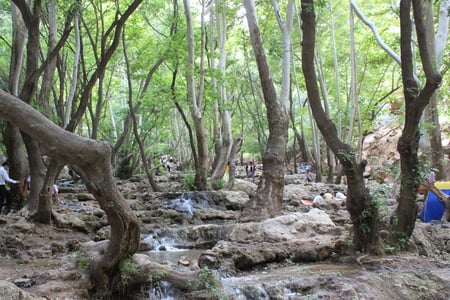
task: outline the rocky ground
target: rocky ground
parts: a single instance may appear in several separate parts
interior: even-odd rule
[[[117,183],[141,222],[142,240],[140,253],[147,255],[152,250],[162,250],[175,247],[191,250],[191,256],[165,257],[160,263],[168,264],[180,271],[207,267],[216,271],[224,287],[212,294],[218,299],[443,299],[450,299],[450,224],[438,222],[427,224],[418,221],[408,252],[400,252],[394,247],[385,246],[388,254],[382,257],[356,256],[348,254],[345,250],[351,241],[345,201],[333,201],[311,206],[302,204],[300,200],[312,197],[323,191],[337,189],[345,192],[345,186],[329,186],[317,183],[306,183],[302,176],[287,176],[284,204],[284,215],[258,223],[237,223],[239,211],[257,186],[244,179],[238,179],[234,191],[202,193],[181,193],[183,180],[176,176],[162,176],[159,181],[166,193],[151,193],[142,178]],[[108,238],[109,230],[104,214],[82,185],[60,186],[61,203],[55,210],[55,225],[45,226],[28,222],[22,211],[0,216],[0,300],[21,299],[89,299],[89,285],[83,264],[82,246],[89,241],[101,241]],[[154,294],[148,291],[137,293],[128,299],[159,299],[157,295],[164,299],[196,299],[193,295],[188,296],[167,287]],[[374,184],[373,193],[384,200],[384,219],[388,220],[395,201],[390,199],[388,186]],[[127,299],[122,295],[116,299]]]

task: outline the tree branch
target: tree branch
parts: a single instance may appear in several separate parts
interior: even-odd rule
[[[401,65],[401,60],[400,56],[393,51],[389,46],[385,44],[378,32],[376,27],[371,21],[367,19],[363,13],[357,5],[354,0],[350,0],[350,3],[352,8],[360,20],[371,29],[377,42],[384,51],[390,56],[400,65]]]

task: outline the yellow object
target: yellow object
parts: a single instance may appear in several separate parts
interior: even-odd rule
[[[437,188],[441,190],[445,190],[450,189],[450,181],[438,181],[433,184],[437,187]]]
[[[325,193],[323,196],[324,199],[327,200],[332,200],[333,199],[333,195],[330,193]]]

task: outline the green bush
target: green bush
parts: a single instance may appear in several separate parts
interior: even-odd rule
[[[185,176],[184,180],[184,184],[187,189],[192,191],[195,190],[195,174],[196,173],[190,172]]]

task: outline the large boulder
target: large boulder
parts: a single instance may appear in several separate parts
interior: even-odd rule
[[[233,225],[226,240],[219,241],[213,249],[202,254],[199,259],[199,266],[218,267],[229,273],[234,273],[238,270],[246,270],[258,265],[283,261],[287,259],[294,261],[319,261],[331,256],[333,252],[337,251],[343,240],[340,227],[337,227],[326,213],[319,209],[314,208],[306,213],[294,213],[277,217],[260,222],[241,223]]]

